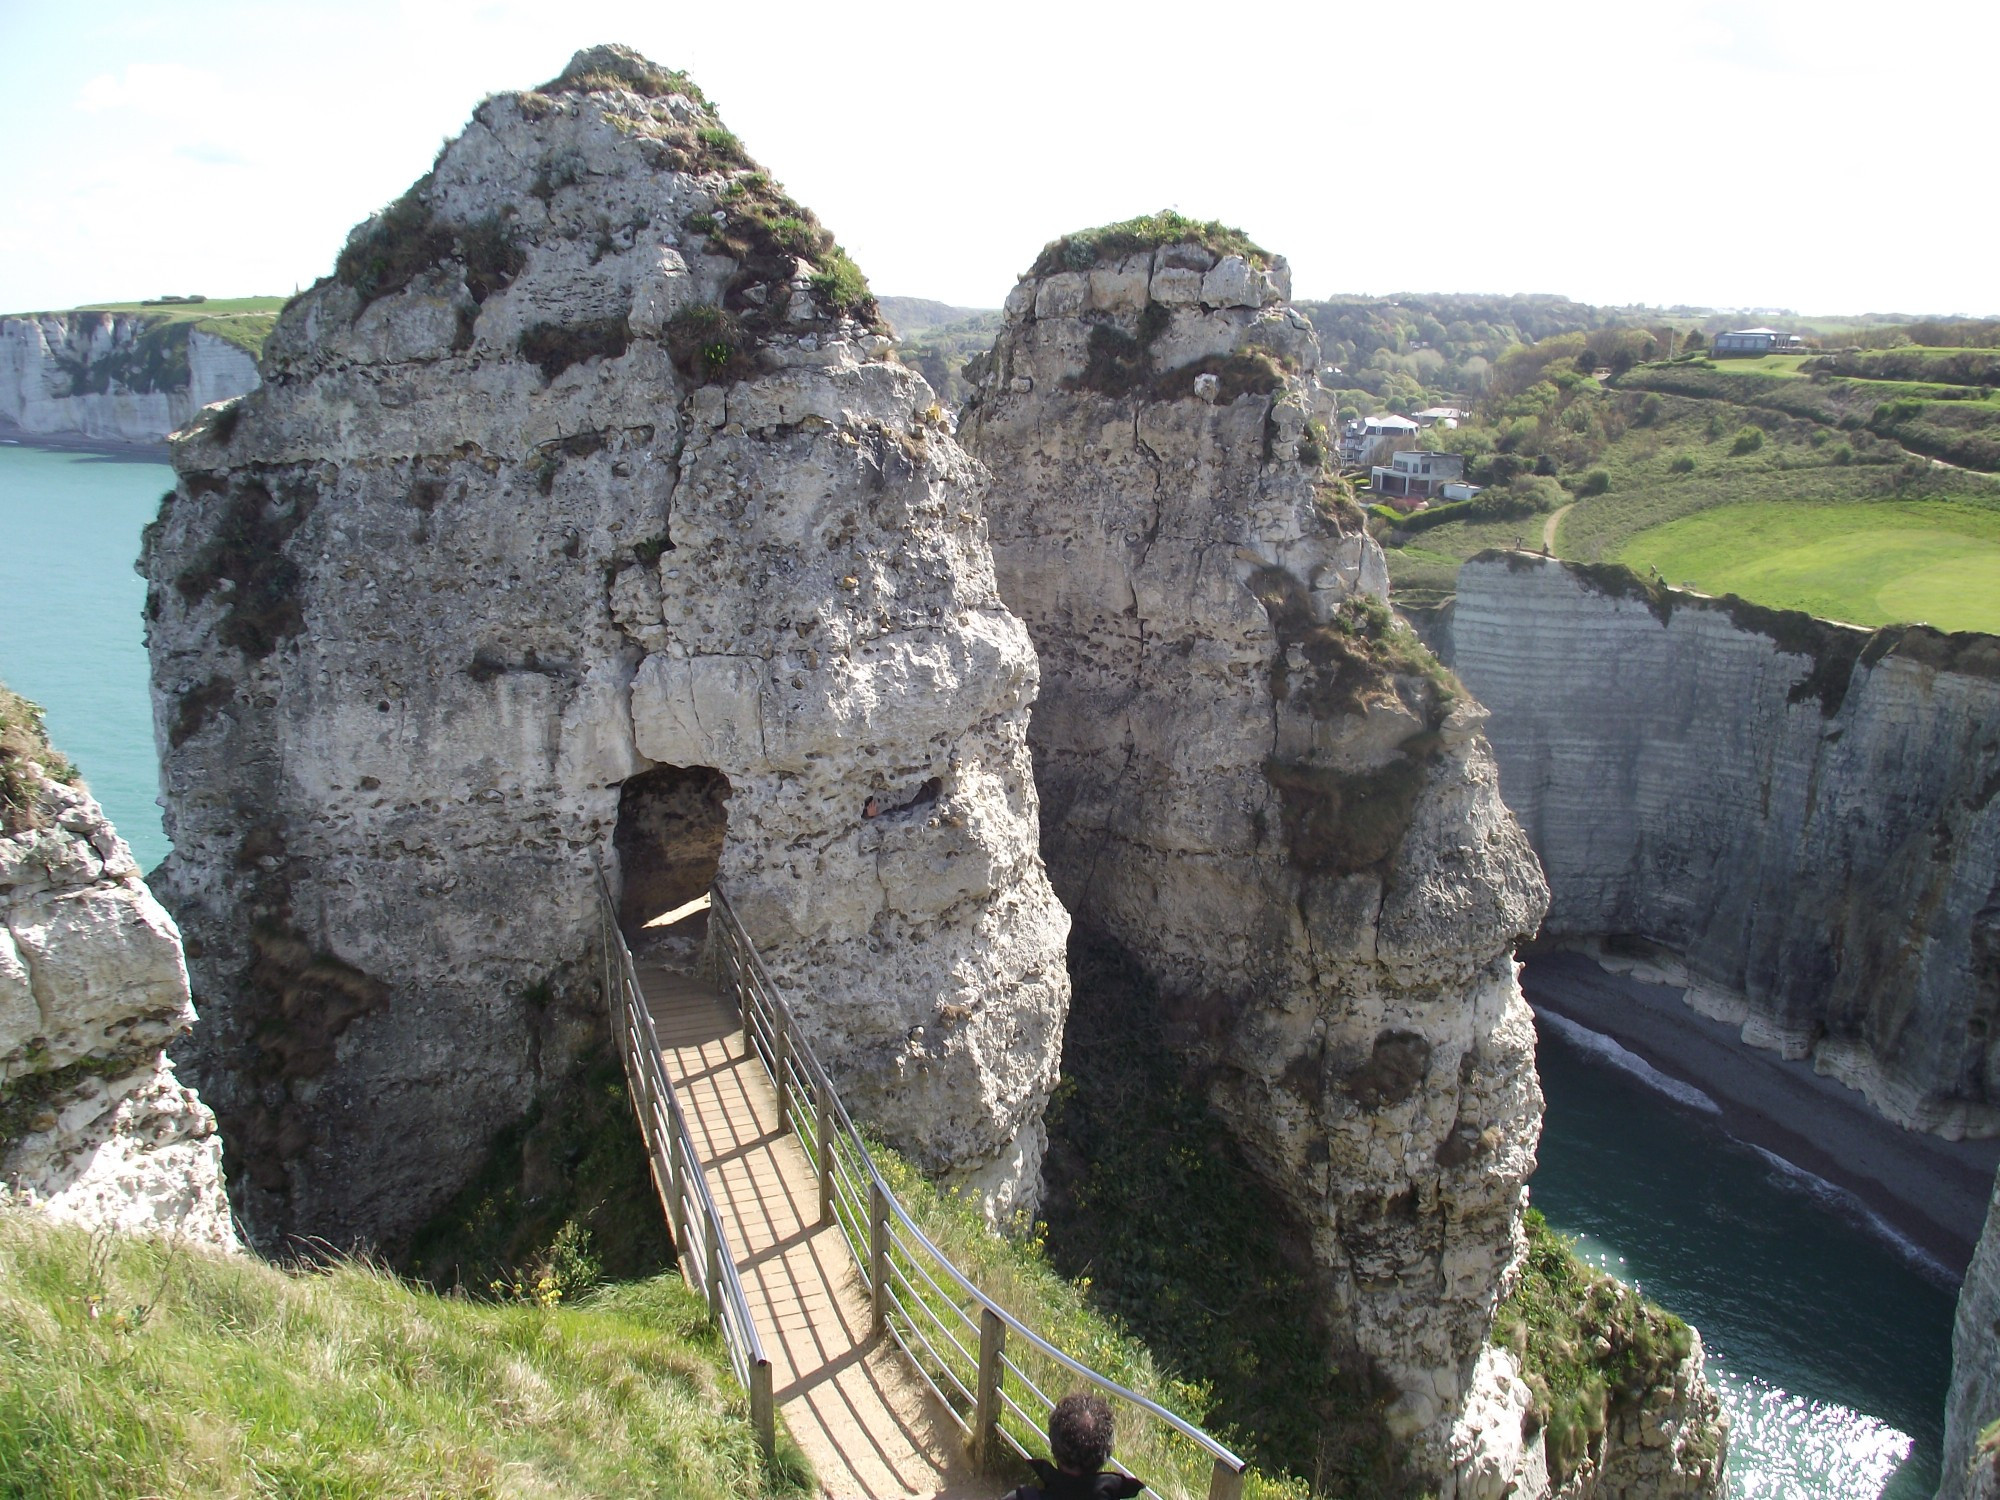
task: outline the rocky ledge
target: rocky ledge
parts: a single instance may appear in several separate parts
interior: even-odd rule
[[[193,1091],[181,1086],[163,1050],[194,1023],[180,934],[141,879],[129,849],[60,757],[49,751],[33,706],[0,688],[0,1189],[55,1216],[88,1226],[173,1235],[216,1250],[236,1248],[213,1117]]]

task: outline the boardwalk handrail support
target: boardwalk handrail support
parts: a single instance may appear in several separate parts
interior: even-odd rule
[[[756,1437],[767,1462],[775,1453],[775,1412],[771,1365],[754,1322],[685,1115],[665,1069],[658,1038],[601,868],[598,872],[601,952],[600,979],[656,1190],[673,1228],[680,1269],[691,1287],[703,1296],[721,1333],[735,1375],[748,1394]]]
[[[808,1134],[822,1173],[822,1203],[829,1204],[870,1294],[876,1331],[887,1330],[960,1428],[976,1461],[990,1468],[1004,1445],[1026,1459],[1030,1452],[1004,1418],[1038,1437],[1054,1404],[1010,1351],[1025,1345],[1079,1380],[1165,1424],[1212,1459],[1207,1500],[1240,1500],[1248,1463],[1207,1433],[1170,1410],[1100,1374],[1043,1338],[974,1285],[925,1234],[890,1188],[806,1036],[801,1032],[719,883],[711,891],[709,947],[720,980],[735,990],[746,1039],[759,1053],[782,1100],[795,1093],[798,1103],[780,1111],[792,1130]],[[967,1336],[977,1335],[977,1351],[967,1348],[912,1275],[957,1313]]]

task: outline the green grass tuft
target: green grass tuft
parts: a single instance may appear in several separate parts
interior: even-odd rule
[[[79,774],[73,763],[52,748],[45,731],[43,709],[0,684],[0,831],[10,835],[45,825],[36,794],[41,775],[66,784],[77,784]]]
[[[1218,256],[1239,255],[1261,269],[1270,265],[1270,254],[1248,238],[1245,232],[1217,221],[1198,221],[1171,210],[1161,211],[1066,235],[1044,246],[1028,274],[1042,276],[1065,270],[1084,270],[1111,258],[1173,244],[1195,242]]]
[[[1492,1342],[1513,1349],[1533,1396],[1528,1421],[1545,1431],[1552,1478],[1560,1485],[1601,1440],[1612,1412],[1635,1410],[1651,1391],[1673,1383],[1675,1370],[1693,1349],[1693,1334],[1686,1323],[1645,1300],[1635,1290],[1586,1265],[1575,1253],[1574,1242],[1553,1232],[1537,1209],[1526,1213],[1529,1249],[1520,1284],[1496,1316]]]
[[[776,1465],[761,1461],[746,1408],[701,1303],[673,1276],[610,1288],[575,1306],[491,1305],[422,1293],[363,1263],[291,1275],[246,1256],[218,1257],[157,1241],[88,1234],[18,1210],[0,1212],[0,1494],[79,1497],[150,1495],[367,1497],[388,1496],[806,1496],[814,1491],[806,1463],[787,1442]]]

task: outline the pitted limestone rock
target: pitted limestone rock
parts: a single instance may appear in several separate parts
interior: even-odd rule
[[[222,1179],[221,1147],[213,1117],[193,1091],[180,1085],[162,1049],[195,1022],[179,932],[142,882],[129,850],[87,792],[51,779],[29,761],[13,760],[9,768],[24,774],[34,810],[0,835],[0,1189],[57,1217],[91,1226],[174,1235],[212,1248],[233,1249],[237,1243]]]
[[[619,49],[593,49],[542,90],[491,97],[406,198],[355,232],[335,277],[293,302],[268,343],[266,388],[178,440],[179,487],[147,546],[156,713],[166,766],[169,902],[201,947],[193,970],[214,1035],[199,1073],[245,1170],[245,1205],[259,1230],[392,1239],[435,1210],[598,1020],[589,984],[595,864],[610,859],[622,781],[659,764],[714,769],[730,783],[720,877],[856,1113],[932,1170],[973,1183],[997,1214],[1032,1203],[1067,994],[1064,915],[1042,869],[1025,725],[1038,674],[1026,633],[998,598],[977,477],[920,377],[891,363],[853,266],[735,145],[687,81]],[[296,1012],[311,1022],[288,1040],[263,1023]]]
[[[964,422],[965,443],[996,475],[988,506],[1002,594],[1033,635],[1044,677],[1030,732],[1044,808],[1043,845],[1057,889],[1083,920],[1122,943],[1160,983],[1188,1044],[1216,1065],[1212,1093],[1259,1166],[1309,1224],[1342,1340],[1375,1360],[1401,1391],[1391,1419],[1432,1472],[1449,1472],[1448,1440],[1523,1244],[1519,1215],[1541,1121],[1531,1019],[1516,980],[1513,944],[1536,928],[1548,897],[1532,852],[1501,801],[1477,706],[1460,697],[1387,609],[1383,557],[1342,500],[1312,418],[1319,351],[1308,324],[1286,304],[1283,262],[1196,239],[1074,265],[1074,239],[1044,253],[1063,268],[1017,286],[995,349],[968,370],[978,389]]]

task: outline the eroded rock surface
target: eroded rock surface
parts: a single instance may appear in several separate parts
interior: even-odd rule
[[[1261,1169],[1309,1223],[1342,1343],[1371,1357],[1401,1391],[1391,1419],[1433,1473],[1449,1473],[1448,1438],[1522,1248],[1521,1202],[1541,1123],[1531,1018],[1516,981],[1514,943],[1535,930],[1548,896],[1531,850],[1499,796],[1482,717],[1387,609],[1384,560],[1332,483],[1324,431],[1311,427],[1318,349],[1307,322],[1289,307],[1284,261],[1203,233],[1150,245],[1111,235],[1058,241],[1007,299],[1005,327],[991,355],[967,368],[977,387],[964,441],[995,473],[988,505],[1001,593],[1033,634],[1044,677],[1031,728],[1050,874],[1080,923],[1125,947],[1158,981],[1183,1048],[1212,1067],[1211,1093]]]
[[[1948,1400],[1938,1500],[1987,1500],[2000,1495],[2000,1440],[1989,1443],[1982,1452],[1981,1437],[2000,1420],[2000,1183],[1996,1183],[1995,1193],[1984,1230],[1959,1295],[1953,1338],[1953,1374]]]
[[[1744,1041],[1800,1059],[1862,1091],[1888,1119],[1955,1138],[2000,1134],[2000,639],[1901,627],[1872,632],[1646,585],[1623,569],[1494,554],[1465,564],[1449,629],[1455,668],[1493,712],[1490,730],[1508,798],[1540,854],[1554,893],[1546,930],[1554,936],[1638,938],[1664,946],[1687,967],[1690,1004],[1740,1026]]]
[[[174,1235],[213,1249],[236,1248],[213,1117],[193,1091],[180,1085],[163,1049],[195,1022],[179,932],[143,882],[129,849],[86,791],[50,777],[34,759],[14,753],[12,740],[0,753],[0,1189],[53,1215],[92,1227]],[[0,689],[0,729],[16,732],[27,705]]]
[[[213,1034],[196,1061],[244,1176],[242,1205],[260,1231],[393,1239],[437,1207],[599,1022],[591,972],[596,863],[611,860],[621,783],[661,764],[720,773],[729,786],[720,878],[855,1111],[929,1168],[973,1183],[998,1213],[1032,1201],[1067,997],[1064,915],[1042,869],[1025,728],[1038,674],[1027,635],[995,589],[976,476],[923,380],[892,362],[859,274],[807,212],[778,192],[685,80],[622,50],[595,48],[542,90],[491,97],[407,196],[354,233],[333,277],[291,303],[266,347],[266,387],[178,440],[179,486],[147,544],[155,705],[175,851],[164,872]]]

